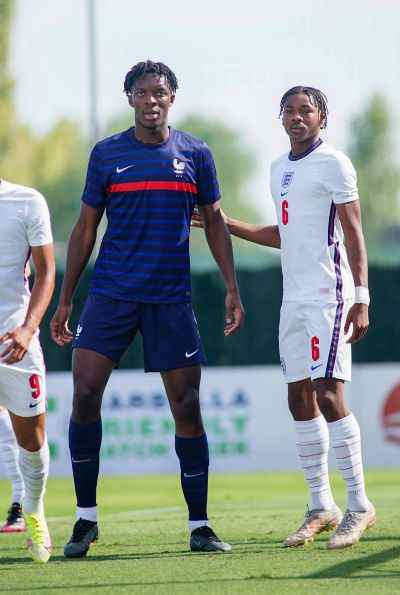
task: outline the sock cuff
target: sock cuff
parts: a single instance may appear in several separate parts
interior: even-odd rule
[[[341,419],[334,422],[329,422],[328,425],[329,432],[331,433],[332,438],[345,438],[349,435],[360,434],[360,430],[358,422],[352,412],[349,415]]]
[[[26,449],[25,449],[21,446],[19,446],[20,453],[25,457],[32,460],[36,460],[39,456],[41,458],[43,454],[44,454],[49,451],[47,437],[47,435],[45,435],[44,441],[41,447],[36,451],[30,451]]]
[[[87,452],[91,451],[96,452],[100,450],[102,439],[102,422],[101,417],[99,419],[88,424],[78,424],[71,419],[69,425],[69,444],[71,452]]]
[[[209,455],[207,435],[205,433],[198,437],[190,438],[175,436],[175,449],[178,457],[183,465],[184,466],[209,465]]]
[[[301,433],[316,432],[321,433],[325,433],[327,429],[327,424],[325,418],[321,415],[317,417],[310,420],[302,421],[294,421],[296,432]]]

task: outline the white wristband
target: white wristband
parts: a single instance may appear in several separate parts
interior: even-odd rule
[[[361,303],[367,305],[371,304],[370,303],[370,297],[369,290],[367,287],[359,286],[355,288],[355,303]]]

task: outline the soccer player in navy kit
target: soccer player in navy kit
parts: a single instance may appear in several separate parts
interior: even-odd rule
[[[76,331],[73,356],[74,397],[69,432],[69,440],[77,503],[77,517],[72,536],[64,550],[66,557],[83,557],[98,536],[96,495],[101,439],[101,399],[110,374],[139,329],[143,339],[145,371],[160,371],[176,426],[175,448],[180,462],[182,487],[189,511],[190,546],[193,551],[227,551],[232,549],[215,535],[207,522],[208,447],[199,404],[200,365],[206,360],[191,303],[189,248],[190,221],[194,207],[198,206],[204,219],[207,241],[224,279],[227,291],[225,335],[230,335],[242,326],[244,315],[236,279],[230,238],[220,212],[218,183],[213,157],[204,142],[168,126],[168,113],[174,101],[178,84],[174,74],[165,64],[148,61],[136,64],[125,76],[124,90],[135,113],[135,127],[98,142],[91,154],[79,218],[72,232],[69,244],[66,270],[58,307],[51,324],[53,339],[61,346],[74,338],[68,327],[74,290],[95,244],[97,228],[105,210],[108,223],[92,277],[91,288]]]

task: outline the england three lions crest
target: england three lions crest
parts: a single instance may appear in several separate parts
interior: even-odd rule
[[[293,179],[294,175],[295,172],[291,171],[292,172],[284,172],[282,177],[281,186],[285,189],[289,187]]]

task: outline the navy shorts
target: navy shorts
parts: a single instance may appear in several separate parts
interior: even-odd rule
[[[118,364],[123,354],[135,338],[136,332],[140,331],[143,340],[144,366],[146,372],[163,371],[201,364],[206,361],[196,319],[190,303],[158,304],[123,301],[98,294],[90,294],[87,299],[78,324],[72,348],[85,348],[104,355]]]

